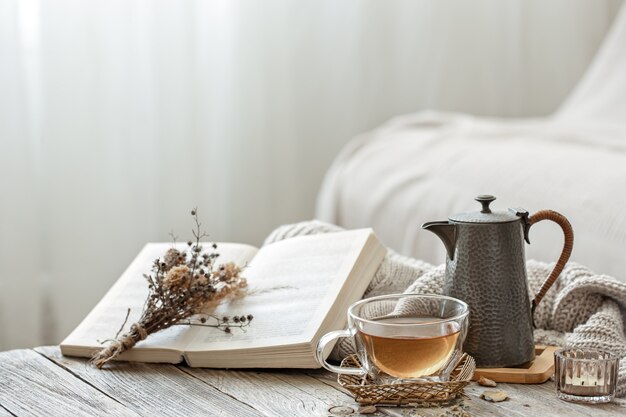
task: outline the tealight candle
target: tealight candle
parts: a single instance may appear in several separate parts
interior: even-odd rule
[[[569,401],[592,403],[601,403],[611,401],[615,394],[619,358],[613,353],[594,350],[560,350],[555,353],[555,379],[557,395],[561,399]]]

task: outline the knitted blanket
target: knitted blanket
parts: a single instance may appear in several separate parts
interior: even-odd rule
[[[557,280],[536,309],[534,319],[537,327],[534,334],[536,343],[573,348],[592,348],[606,350],[616,353],[622,358],[620,362],[617,392],[618,397],[626,397],[626,338],[625,334],[626,310],[626,284],[608,276],[595,274],[583,266],[570,262],[565,268]],[[391,293],[424,293],[441,294],[445,270],[445,265],[434,266],[422,261],[406,257],[389,250],[387,254],[367,288],[364,298]],[[296,236],[341,231],[340,227],[318,221],[309,221],[290,225],[281,226],[270,234],[264,244]],[[531,299],[552,270],[552,265],[531,260],[527,262],[529,292]],[[355,351],[350,339],[341,339],[331,356],[338,360]]]

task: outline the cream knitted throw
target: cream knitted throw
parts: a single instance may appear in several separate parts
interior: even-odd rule
[[[573,263],[568,263],[561,275],[537,308],[535,314],[535,339],[536,343],[576,348],[594,348],[612,351],[621,356],[618,381],[617,396],[626,396],[626,341],[624,324],[626,316],[626,283],[620,282],[609,276],[595,274],[583,266]],[[441,293],[445,266],[434,266],[424,262],[403,256],[389,250],[366,291],[365,297],[394,293]],[[340,231],[340,227],[318,221],[311,221],[278,227],[266,240],[265,244],[295,236]],[[529,285],[529,293],[533,296],[550,272],[553,266],[532,260],[527,262]],[[344,357],[355,350],[347,339],[342,339],[333,352],[335,358]]]

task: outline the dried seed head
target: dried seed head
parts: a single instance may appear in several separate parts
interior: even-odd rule
[[[169,270],[163,280],[163,287],[171,291],[177,291],[183,289],[189,285],[191,280],[191,275],[190,271],[188,267],[184,265],[179,265]]]
[[[218,270],[213,272],[213,277],[221,281],[230,281],[239,275],[240,271],[241,271],[239,267],[230,261],[229,263],[220,265]]]
[[[165,269],[168,270],[182,263],[184,258],[182,256],[181,252],[174,248],[170,248],[164,255],[164,261]]]

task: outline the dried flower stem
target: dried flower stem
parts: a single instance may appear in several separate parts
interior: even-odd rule
[[[127,311],[125,318],[123,322],[115,336],[115,339],[117,339],[122,331],[128,320],[131,310],[131,308],[128,308]]]
[[[213,315],[207,316],[211,318],[215,321],[215,324],[206,323],[206,318],[203,317],[199,319],[201,321],[193,321],[189,320],[184,322],[177,323],[174,325],[183,325],[216,328],[230,334],[232,328],[238,328],[245,332],[246,332],[246,327],[249,327],[253,318],[251,315],[232,318],[226,317],[221,318]]]

